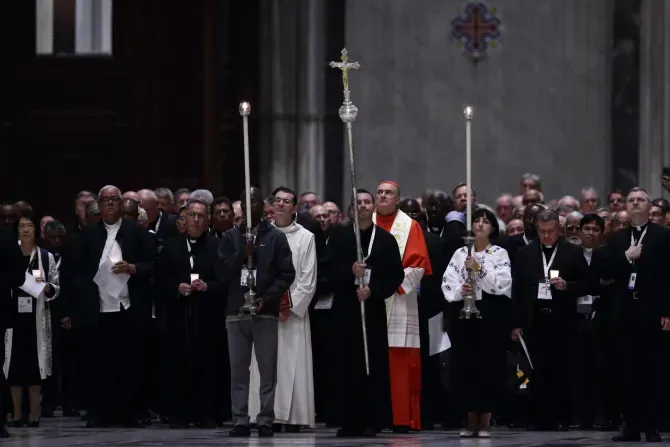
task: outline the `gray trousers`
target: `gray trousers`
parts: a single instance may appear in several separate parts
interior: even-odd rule
[[[252,345],[255,349],[255,355],[258,365],[260,380],[259,392],[260,402],[260,411],[257,417],[257,424],[270,426],[274,421],[274,412],[275,392],[277,377],[278,318],[273,316],[244,316],[230,316],[226,317],[231,375],[231,397],[233,422],[235,426],[240,425],[248,426],[250,422],[248,411],[250,372]]]

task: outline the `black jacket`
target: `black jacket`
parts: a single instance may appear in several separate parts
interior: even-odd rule
[[[259,314],[272,315],[278,315],[280,299],[294,281],[295,271],[292,260],[292,254],[286,235],[267,222],[263,221],[259,224],[258,234],[255,241],[254,266],[256,270],[256,285],[255,290],[258,296],[263,299],[263,304]],[[224,233],[219,245],[217,262],[215,268],[215,273],[218,279],[227,284],[227,295],[226,316],[238,315],[240,307],[244,304],[244,295],[249,289],[245,286],[241,286],[241,272],[247,261],[245,250],[246,243],[245,238],[246,227],[243,225],[238,228],[233,228]]]
[[[534,314],[538,299],[538,291],[540,282],[544,282],[544,273],[542,257],[542,250],[538,239],[528,245],[520,248],[512,265],[512,327],[528,330],[532,327]],[[555,258],[550,269],[559,271],[559,275],[567,284],[567,289],[563,291],[551,287],[552,300],[547,305],[552,307],[553,312],[569,319],[577,313],[577,298],[588,294],[591,289],[591,276],[587,262],[583,255],[581,248],[562,239],[557,242],[558,246]]]
[[[11,290],[22,285],[25,279],[25,275],[23,267],[23,255],[19,247],[15,231],[11,230],[0,229],[0,327],[3,331],[9,327],[12,310],[13,301],[11,295]]]
[[[76,240],[69,267],[73,282],[73,297],[78,301],[71,307],[71,315],[74,324],[96,324],[100,309],[100,299],[98,287],[93,281],[99,267],[99,263],[107,238],[107,232],[103,222],[84,228]],[[116,236],[116,240],[121,249],[124,261],[134,265],[136,269],[136,274],[130,277],[128,284],[129,296],[131,304],[130,311],[138,321],[148,321],[151,317],[152,298],[151,291],[151,280],[154,274],[156,251],[156,246],[147,230],[141,227],[134,222],[123,219]]]

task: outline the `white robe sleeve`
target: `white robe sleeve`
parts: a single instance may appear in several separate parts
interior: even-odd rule
[[[53,287],[55,294],[51,297],[46,297],[46,301],[50,301],[56,299],[59,295],[60,291],[59,278],[59,270],[56,266],[55,258],[52,253],[48,253],[48,265],[49,269],[47,273],[47,283]]]
[[[464,264],[467,255],[463,253],[463,249],[459,249],[454,254],[451,259],[443,276],[442,289],[445,299],[449,302],[455,302],[463,300],[461,293],[462,284],[465,282],[461,275],[461,268]]]
[[[294,282],[295,286],[291,290],[291,297],[293,302],[292,313],[301,318],[304,318],[316,290],[317,276],[317,269],[315,239],[313,234],[309,232],[309,237],[303,240],[308,247],[300,257],[300,265],[295,267],[298,274]]]
[[[482,291],[492,295],[503,295],[511,298],[512,279],[511,272],[511,264],[506,250],[497,246],[489,248],[490,252],[486,257],[482,269],[476,277],[478,286]]]
[[[417,286],[419,285],[424,274],[424,269],[422,268],[409,267],[404,269],[405,276],[401,286],[405,293],[408,291],[416,290]]]

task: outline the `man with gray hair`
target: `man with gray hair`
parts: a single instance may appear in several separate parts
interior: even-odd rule
[[[565,218],[564,235],[567,241],[575,245],[580,246],[582,245],[582,240],[580,236],[581,221],[583,217],[583,214],[577,211],[570,212]]]
[[[519,249],[512,263],[513,271],[512,310],[512,340],[519,340],[523,335],[532,357],[534,385],[532,396],[533,414],[533,425],[536,430],[567,430],[572,416],[570,371],[571,365],[571,345],[574,323],[577,319],[577,298],[588,294],[590,283],[589,269],[581,249],[560,238],[559,216],[552,210],[544,209],[535,216],[537,239]]]
[[[141,199],[142,208],[147,212],[148,225],[147,228],[156,234],[159,250],[167,239],[178,234],[177,230],[176,221],[177,217],[166,212],[160,209],[157,195],[154,191],[147,189],[143,189],[137,192]]]
[[[600,203],[600,199],[599,194],[595,188],[591,187],[586,187],[581,190],[580,195],[580,210],[584,213],[592,213],[599,208]]]
[[[100,222],[101,218],[101,215],[98,203],[99,202],[93,201],[88,203],[85,207],[85,214],[86,224],[94,224]]]
[[[210,207],[214,201],[213,195],[210,190],[204,189],[200,189],[193,191],[190,195],[190,199],[193,199],[201,201]]]
[[[150,317],[150,294],[156,254],[156,249],[147,232],[135,223],[121,218],[121,193],[118,187],[110,185],[101,189],[98,200],[103,221],[83,229],[73,253],[70,268],[73,274],[72,281],[77,302],[72,317],[73,323],[76,319],[85,334],[83,338],[86,344],[85,355],[89,365],[86,377],[89,382],[87,392],[89,398],[87,427],[122,424],[134,427],[144,426],[141,404],[138,398],[140,384],[139,379],[142,375],[140,346],[142,322]],[[107,287],[112,276],[123,285],[119,288]]]
[[[153,191],[157,197],[159,209],[167,213],[174,213],[174,196],[171,190],[165,187],[161,187]]]
[[[527,190],[534,189],[540,191],[542,190],[541,179],[537,174],[530,173],[526,173],[522,175],[520,185],[520,194],[523,195]]]

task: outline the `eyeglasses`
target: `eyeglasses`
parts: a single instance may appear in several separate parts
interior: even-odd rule
[[[100,198],[100,202],[105,203],[103,204],[117,203],[122,199],[118,196],[110,196],[108,197],[102,197]]]
[[[185,215],[192,219],[196,220],[203,219],[204,219],[208,216],[205,214],[193,212],[187,212],[189,213],[185,213]]]

